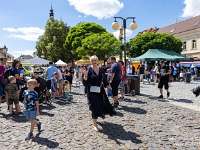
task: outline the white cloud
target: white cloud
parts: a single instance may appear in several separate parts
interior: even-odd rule
[[[113,35],[118,39],[119,39],[119,33],[120,31],[119,30],[114,32],[113,31]],[[132,31],[128,29],[126,29],[126,36],[131,36],[132,35]]]
[[[183,12],[181,16],[184,17],[193,17],[199,15],[200,15],[200,1],[198,0],[184,0],[184,4],[186,5],[184,9],[183,8]]]
[[[30,41],[37,41],[39,36],[41,36],[44,32],[44,30],[40,28],[36,27],[25,27],[21,28],[3,28],[3,30],[10,32],[15,32],[15,34],[8,35],[10,36],[8,37],[18,38]],[[16,34],[17,33],[19,34]]]
[[[77,17],[81,18],[83,16],[79,15]]]
[[[74,6],[77,11],[82,13],[88,16],[90,15],[99,18],[97,19],[109,18],[117,14],[124,6],[124,4],[118,0],[85,0],[68,0],[70,5]]]
[[[31,55],[31,57],[36,50],[18,50],[14,51],[8,52],[16,58],[20,57],[22,55]]]

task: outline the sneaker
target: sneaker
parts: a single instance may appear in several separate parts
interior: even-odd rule
[[[168,92],[167,95],[168,98],[170,96],[170,92]]]
[[[163,98],[163,95],[161,95],[157,98]]]
[[[12,119],[13,117],[12,113],[11,115],[10,113],[8,116],[8,119]]]
[[[2,108],[2,104],[0,104],[0,108]]]
[[[19,116],[21,117],[24,116],[22,112],[19,112],[18,115]]]
[[[30,132],[25,139],[25,140],[29,140],[33,138],[33,134],[34,133]]]
[[[41,132],[41,122],[38,122],[37,126],[38,128],[38,132]]]
[[[56,101],[56,99],[52,100],[53,103],[57,102]]]

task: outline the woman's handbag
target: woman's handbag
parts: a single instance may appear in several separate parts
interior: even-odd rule
[[[100,93],[101,85],[100,87],[98,86],[90,86],[90,92],[99,93]]]
[[[96,93],[100,93],[101,89],[101,88],[103,81],[104,75],[102,78],[101,85],[99,86],[91,86],[90,84],[90,92]]]

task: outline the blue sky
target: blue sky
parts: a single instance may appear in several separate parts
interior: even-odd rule
[[[127,39],[129,39],[136,35],[139,32],[151,27],[163,27],[176,22],[176,19],[180,20],[184,20],[188,18],[196,15],[200,15],[200,0],[52,0],[52,4],[54,12],[54,18],[59,20],[61,19],[70,26],[74,26],[81,21],[95,22],[101,25],[106,28],[110,32],[115,34],[113,35],[119,35],[110,27],[114,20],[113,17],[115,16],[126,17],[136,17],[135,21],[137,22],[138,26],[137,30],[131,31],[129,27],[131,20],[127,21]],[[35,46],[38,35],[39,37],[44,31],[46,22],[49,17],[49,12],[51,5],[51,0],[0,0],[0,47],[3,47],[4,43],[8,48],[8,52],[16,57],[22,54],[28,54],[32,55],[35,50]],[[118,20],[119,23],[122,24],[122,20]]]

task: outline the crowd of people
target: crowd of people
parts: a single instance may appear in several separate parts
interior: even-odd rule
[[[131,61],[127,61],[126,69],[123,61],[121,59],[117,62],[115,57],[111,56],[104,67],[98,64],[98,57],[94,55],[90,59],[91,64],[87,66],[82,66],[74,68],[70,67],[70,65],[64,66],[54,66],[53,62],[49,62],[49,65],[46,69],[44,79],[40,78],[41,68],[39,71],[35,68],[32,78],[28,80],[27,79],[19,60],[13,60],[11,68],[6,65],[6,58],[0,59],[0,108],[1,106],[1,100],[4,92],[9,112],[8,118],[11,119],[14,113],[13,104],[15,104],[16,113],[20,116],[26,116],[26,118],[31,124],[30,131],[25,139],[28,140],[32,138],[34,126],[37,125],[39,133],[41,130],[41,122],[36,122],[36,116],[39,115],[39,102],[41,91],[41,87],[45,85],[45,94],[46,98],[50,98],[50,102],[56,102],[56,99],[64,96],[66,100],[70,100],[69,94],[72,89],[72,82],[75,74],[77,86],[81,81],[85,88],[84,93],[87,98],[87,100],[93,121],[93,130],[98,131],[99,129],[97,123],[99,117],[103,118],[107,115],[113,116],[117,114],[115,110],[119,105],[119,100],[125,100],[125,95],[124,93],[125,85],[127,85],[127,91],[129,94],[132,90],[130,86],[133,75],[137,74],[140,78],[140,81],[144,83],[145,81],[152,82],[154,86],[158,81],[158,87],[160,90],[160,96],[157,98],[163,98],[163,86],[167,92],[167,97],[170,97],[169,86],[169,81],[171,76],[175,80],[183,80],[185,72],[190,71],[193,79],[196,74],[196,69],[193,64],[189,70],[185,70],[182,68],[177,68],[174,63],[170,66],[165,62],[161,60],[160,64],[156,63],[148,69],[145,69],[145,66],[142,62],[137,69],[133,66]],[[19,104],[20,98],[24,105],[23,112]],[[113,106],[109,100],[108,96],[111,96],[113,100]],[[120,90],[120,97],[117,95]]]

